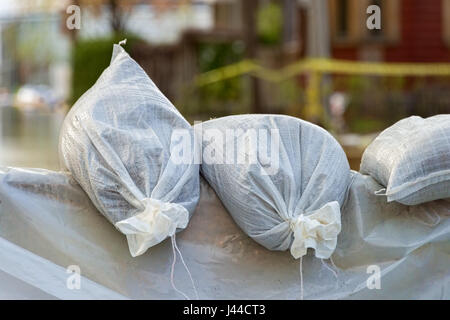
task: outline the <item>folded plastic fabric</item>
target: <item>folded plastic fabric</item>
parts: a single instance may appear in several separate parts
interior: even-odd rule
[[[309,254],[303,258],[305,299],[450,299],[450,203],[444,199],[417,206],[405,206],[398,203],[387,203],[385,198],[372,194],[381,187],[370,177],[355,173],[347,200],[342,209],[342,229],[332,258],[337,268],[328,260],[321,261]],[[179,297],[168,282],[172,260],[170,241],[166,240],[153,247],[152,251],[135,258],[130,257],[125,238],[96,210],[86,195],[69,174],[36,169],[0,168],[0,236],[41,258],[42,263],[54,264],[65,269],[71,265],[79,266],[82,276],[96,283],[96,288],[105,287],[105,291],[114,291],[124,297],[136,299],[175,299]],[[200,299],[299,299],[298,265],[289,252],[269,251],[248,237],[238,228],[208,185],[202,181],[200,202],[188,228],[177,235],[178,244],[195,278],[201,280],[197,282]],[[174,280],[178,287],[193,296],[191,284],[183,272],[176,272]],[[30,274],[14,275],[16,279],[47,292],[49,288],[32,281],[33,270],[26,270]],[[375,275],[378,266],[381,276],[378,289],[368,286]],[[7,263],[8,259],[0,259],[0,270],[7,274],[11,268]],[[51,275],[53,268],[42,268]],[[22,287],[16,286],[16,294]],[[335,277],[329,268],[336,272]]]
[[[66,269],[32,253],[0,237],[0,250],[2,258],[0,265],[0,299],[68,299],[72,300],[77,299],[124,299],[125,297],[90,280],[80,274],[75,273],[78,269],[72,265]],[[69,272],[72,277],[67,277]],[[67,290],[70,288],[74,290]]]

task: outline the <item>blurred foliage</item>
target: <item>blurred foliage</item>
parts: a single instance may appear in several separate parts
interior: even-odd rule
[[[346,79],[348,85],[345,91],[349,98],[349,103],[345,115],[346,122],[350,131],[360,133],[367,133],[381,130],[401,119],[404,115],[403,109],[398,107],[399,104],[394,102],[398,97],[402,95],[402,79],[386,79],[378,77],[360,76],[351,76]],[[397,84],[396,86],[386,86],[385,81],[393,82]],[[392,107],[393,102],[397,107]]]
[[[205,72],[234,63],[239,61],[243,58],[244,50],[245,49],[243,43],[238,41],[231,43],[202,43],[198,44],[197,50],[198,58],[198,66],[200,72]]]
[[[303,105],[306,103],[306,99],[305,90],[301,87],[298,78],[289,78],[277,83],[270,83],[269,87],[265,86],[270,94],[265,99],[264,113],[265,112],[284,114],[287,114],[295,116],[299,115]],[[264,86],[262,89],[264,90]]]
[[[279,88],[278,92],[277,99],[280,105],[290,108],[294,107],[299,104],[300,101],[304,101],[305,97],[305,93],[299,86],[298,79],[292,78],[291,79],[287,79],[283,81],[278,84]]]
[[[386,128],[401,119],[413,115],[417,115],[423,117],[428,117],[436,114],[445,113],[450,113],[450,78],[433,79],[406,77],[339,76],[334,76],[332,83],[332,91],[338,91],[343,92],[348,96],[349,102],[345,114],[345,118],[347,125],[349,131],[357,133],[366,133],[380,131]]]
[[[151,5],[157,14],[177,8],[187,8],[191,1],[192,0],[75,0],[71,0],[76,4],[80,5],[84,10],[87,9],[96,14],[100,14],[104,7],[108,8],[110,15],[109,21],[111,29],[114,33],[123,33],[126,29],[126,24],[131,13],[137,5],[142,5],[146,4]],[[54,0],[43,0],[46,1],[56,1]]]
[[[385,120],[376,119],[364,118],[359,118],[355,119],[352,119],[350,123],[348,124],[349,126],[349,132],[364,134],[376,132],[384,130],[388,125]]]
[[[39,65],[40,64],[45,65],[56,59],[57,52],[52,45],[52,39],[48,36],[52,34],[52,23],[46,20],[42,21],[26,23],[22,23],[20,32],[17,35],[17,42],[18,46],[17,49],[18,59],[21,61],[26,61],[27,63]]]
[[[191,101],[185,101],[185,104],[189,104],[189,110],[193,113],[206,113],[223,109],[224,114],[236,109],[236,104],[241,104],[244,84],[243,77],[236,77],[195,89],[193,93],[190,97]],[[242,60],[244,55],[244,47],[241,42],[237,41],[232,43],[200,43],[197,47],[197,63],[199,72],[202,73],[228,65]]]
[[[119,35],[110,37],[75,41],[73,48],[72,61],[73,66],[72,81],[72,104],[76,102],[81,95],[94,85],[101,73],[109,66],[112,54],[112,50],[113,44],[118,42],[126,38],[127,42],[124,48],[132,55],[134,45],[138,42],[142,41],[138,37],[131,35]]]
[[[259,40],[262,44],[269,45],[276,45],[281,42],[282,34],[283,19],[282,10],[279,4],[273,2],[269,2],[261,7],[258,11],[257,16],[257,32]]]
[[[343,116],[344,124],[343,132],[350,132],[364,134],[381,131],[403,118],[413,115],[427,117],[444,113],[450,113],[450,77],[433,77],[429,78],[415,77],[382,77],[363,75],[325,75],[322,80],[320,91],[322,104],[328,111],[326,117],[332,117],[329,108],[331,93],[340,92],[345,95],[347,102],[347,107]],[[195,93],[191,93],[187,95],[190,105],[185,111],[189,114],[194,115],[203,114],[205,119],[239,113],[247,113],[250,99],[249,92],[249,76],[243,76],[219,82],[200,88],[195,89]],[[301,116],[303,108],[307,105],[306,84],[301,77],[294,77],[278,83],[268,82],[260,79],[262,103],[267,113],[280,113]],[[240,83],[240,94],[233,94],[233,87],[234,83]]]

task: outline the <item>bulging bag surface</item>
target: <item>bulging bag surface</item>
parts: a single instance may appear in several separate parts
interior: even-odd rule
[[[316,257],[321,258],[329,258],[336,246],[337,237],[341,229],[340,208],[343,204],[350,181],[350,169],[345,153],[337,142],[330,134],[320,127],[293,117],[278,115],[240,115],[211,120],[195,126],[197,134],[202,134],[202,158],[201,172],[213,188],[238,225],[253,239],[270,250],[289,250],[296,259],[306,254],[308,248],[314,248]]]
[[[388,202],[395,201],[407,205],[415,205],[439,199],[450,198],[450,115],[443,114],[430,117],[425,119],[417,116],[409,117],[398,122],[385,130],[368,146],[363,155],[361,163],[361,173],[371,175],[375,180],[386,188],[381,190],[377,194],[386,196]]]
[[[125,51],[121,46],[115,45],[110,66],[104,71],[93,87],[88,90],[75,104],[66,118],[61,131],[59,148],[62,165],[70,171],[101,213],[123,233],[127,235],[130,251],[133,256],[142,254],[150,247],[173,235],[177,229],[184,229],[199,200],[199,166],[193,162],[193,155],[184,162],[174,161],[173,147],[180,143],[187,143],[173,138],[175,130],[183,132],[189,141],[189,145],[193,145],[193,131],[190,125],[160,91],[142,69]]]

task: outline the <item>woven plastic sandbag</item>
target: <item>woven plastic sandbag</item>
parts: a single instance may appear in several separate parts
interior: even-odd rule
[[[176,231],[186,227],[199,199],[199,165],[194,163],[194,155],[185,154],[184,161],[180,161],[178,153],[176,162],[172,150],[182,143],[193,146],[193,131],[190,125],[160,91],[142,69],[125,51],[120,45],[114,45],[111,63],[92,87],[76,102],[64,122],[60,136],[60,155],[62,166],[69,170],[88,195],[100,212],[123,233],[127,235],[131,256],[141,255],[150,247],[173,235]],[[185,135],[175,135],[180,131]]]
[[[439,199],[450,198],[450,115],[439,115],[424,119],[416,115],[402,120],[385,130],[368,146],[363,155],[361,165],[361,173],[370,175],[386,188],[380,190],[377,194],[386,196],[389,202],[396,201],[406,205],[415,205]]]
[[[306,254],[308,248],[314,248],[316,257],[321,258],[329,258],[336,246],[337,237],[341,229],[340,208],[344,201],[350,180],[350,168],[344,152],[338,143],[328,132],[317,126],[293,117],[278,115],[240,115],[211,120],[195,126],[197,134],[202,134],[202,158],[201,172],[213,188],[238,225],[253,239],[270,250],[289,250],[296,259]]]

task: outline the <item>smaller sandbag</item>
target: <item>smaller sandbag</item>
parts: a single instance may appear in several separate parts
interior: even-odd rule
[[[415,205],[439,199],[450,198],[450,115],[443,114],[424,119],[418,116],[414,116],[401,120],[385,130],[368,146],[363,155],[360,169],[361,173],[370,175],[385,188],[378,191],[377,195],[386,196],[388,202],[395,201],[407,205]]]
[[[308,248],[313,248],[317,258],[329,258],[335,249],[338,235],[341,229],[341,216],[340,209],[344,202],[350,181],[350,169],[345,153],[337,142],[330,134],[320,127],[296,118],[280,115],[238,115],[211,120],[195,126],[196,134],[201,135],[203,157],[201,167],[202,174],[213,188],[240,228],[258,243],[271,250],[289,250],[294,258],[300,258],[306,254]]]

